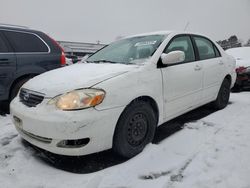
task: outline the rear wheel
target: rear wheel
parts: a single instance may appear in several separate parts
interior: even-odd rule
[[[218,95],[216,99],[212,104],[214,108],[218,110],[222,109],[226,107],[229,101],[230,95],[230,88],[231,84],[230,80],[225,78],[226,79],[224,79],[219,91]]]
[[[113,150],[120,155],[127,158],[131,158],[141,152],[145,146],[153,140],[157,121],[155,113],[152,108],[151,105],[146,102],[142,101],[137,101],[130,104],[124,111],[119,119],[115,132],[113,140]]]

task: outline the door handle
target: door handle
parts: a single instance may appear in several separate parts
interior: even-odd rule
[[[203,68],[201,66],[197,65],[196,64],[194,70],[197,71],[201,70]]]
[[[9,61],[9,59],[0,59],[0,62],[4,62]]]
[[[0,59],[0,66],[2,66],[7,65],[11,63],[9,60],[10,59]]]

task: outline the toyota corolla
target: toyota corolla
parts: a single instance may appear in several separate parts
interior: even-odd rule
[[[114,42],[100,50],[88,58],[85,62],[45,73],[34,78],[22,86],[17,97],[11,102],[11,113],[14,124],[21,137],[36,146],[57,154],[74,156],[90,154],[112,148],[117,153],[125,157],[132,157],[141,152],[146,145],[152,141],[157,126],[167,121],[198,107],[211,102],[215,109],[223,109],[229,101],[230,89],[234,84],[236,75],[235,70],[235,60],[224,52],[222,48],[208,38],[201,35],[183,32],[170,32],[166,31],[130,36]]]

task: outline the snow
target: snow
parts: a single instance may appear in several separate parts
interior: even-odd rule
[[[54,97],[60,94],[66,93],[76,89],[77,88],[87,88],[92,86],[98,83],[108,79],[122,74],[132,70],[138,68],[138,65],[113,64],[107,63],[99,63],[101,64],[93,63],[80,63],[46,72],[31,79],[22,86],[27,89],[30,89],[34,91],[46,94],[46,97]],[[49,84],[47,83],[49,79]]]
[[[236,47],[238,48],[233,48],[226,50],[227,53],[232,56],[236,59],[236,67],[238,67],[242,66],[246,67],[250,66],[250,47]]]
[[[116,165],[112,165],[108,168],[90,173],[86,172],[80,173],[75,173],[56,168],[53,164],[44,161],[41,157],[42,153],[38,152],[23,142],[17,133],[8,115],[0,117],[0,187],[8,188],[17,187],[25,188],[42,187],[50,188],[59,187],[114,188],[169,188],[242,188],[250,188],[250,182],[249,176],[250,172],[250,121],[249,117],[250,107],[250,92],[232,93],[228,107],[220,111],[209,113],[209,116],[189,122],[187,120],[182,129],[169,136],[164,138],[160,143],[154,144],[149,144],[142,153],[132,159],[128,160]],[[191,113],[195,117],[199,113],[206,112],[208,107],[204,107]],[[108,156],[107,161],[113,161]],[[187,119],[193,119],[190,117],[187,115]],[[88,163],[88,161],[83,161],[83,163]]]

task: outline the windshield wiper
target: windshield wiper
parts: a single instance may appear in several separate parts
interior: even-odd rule
[[[119,64],[127,64],[123,62],[110,61],[110,60],[101,59],[101,60],[92,61],[88,61],[86,62],[93,63],[106,63]]]
[[[99,63],[118,63],[120,62],[111,61],[103,59],[104,60],[100,60],[94,61],[92,62]]]

